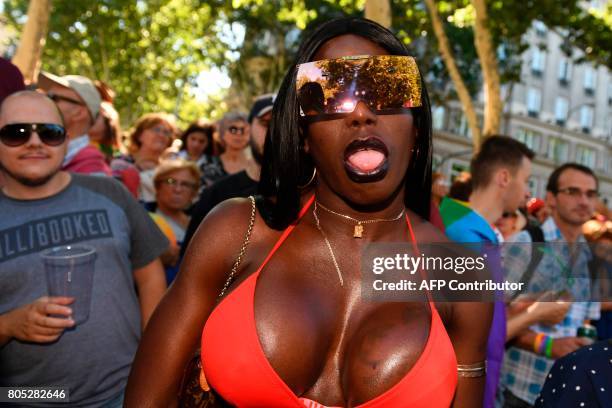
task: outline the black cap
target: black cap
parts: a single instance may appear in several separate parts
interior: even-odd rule
[[[252,123],[253,119],[257,117],[261,117],[272,110],[274,102],[276,95],[274,94],[268,94],[257,97],[254,103],[248,117],[248,122]]]

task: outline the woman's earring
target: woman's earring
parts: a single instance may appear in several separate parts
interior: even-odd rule
[[[300,189],[304,189],[310,185],[314,180],[317,172],[316,167],[313,167],[313,172],[311,177],[307,183],[303,185],[298,185],[299,190]]]

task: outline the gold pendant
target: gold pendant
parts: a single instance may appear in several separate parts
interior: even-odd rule
[[[354,233],[353,237],[356,238],[362,238],[364,228],[363,225],[359,224],[358,224],[354,226]]]

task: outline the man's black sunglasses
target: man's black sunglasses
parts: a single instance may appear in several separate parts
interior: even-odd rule
[[[36,132],[43,143],[50,146],[58,146],[65,142],[66,136],[65,130],[61,125],[42,123],[35,123],[31,124],[27,123],[17,123],[13,124],[8,124],[0,129],[0,140],[4,145],[12,147],[20,146],[28,142],[30,139],[32,132]]]

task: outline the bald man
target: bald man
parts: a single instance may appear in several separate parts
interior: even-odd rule
[[[143,209],[119,183],[111,178],[72,174],[61,170],[68,143],[61,116],[55,104],[45,95],[30,91],[21,91],[6,98],[0,107],[0,167],[4,174],[4,185],[0,193],[0,319],[0,386],[7,387],[44,385],[69,387],[69,405],[121,407],[125,385],[142,330],[166,288],[164,271],[158,257],[168,246],[168,242]],[[51,248],[84,244],[96,250],[88,318],[76,323],[72,312],[79,299],[87,298],[87,290],[80,289],[71,297],[49,297],[41,254]]]

